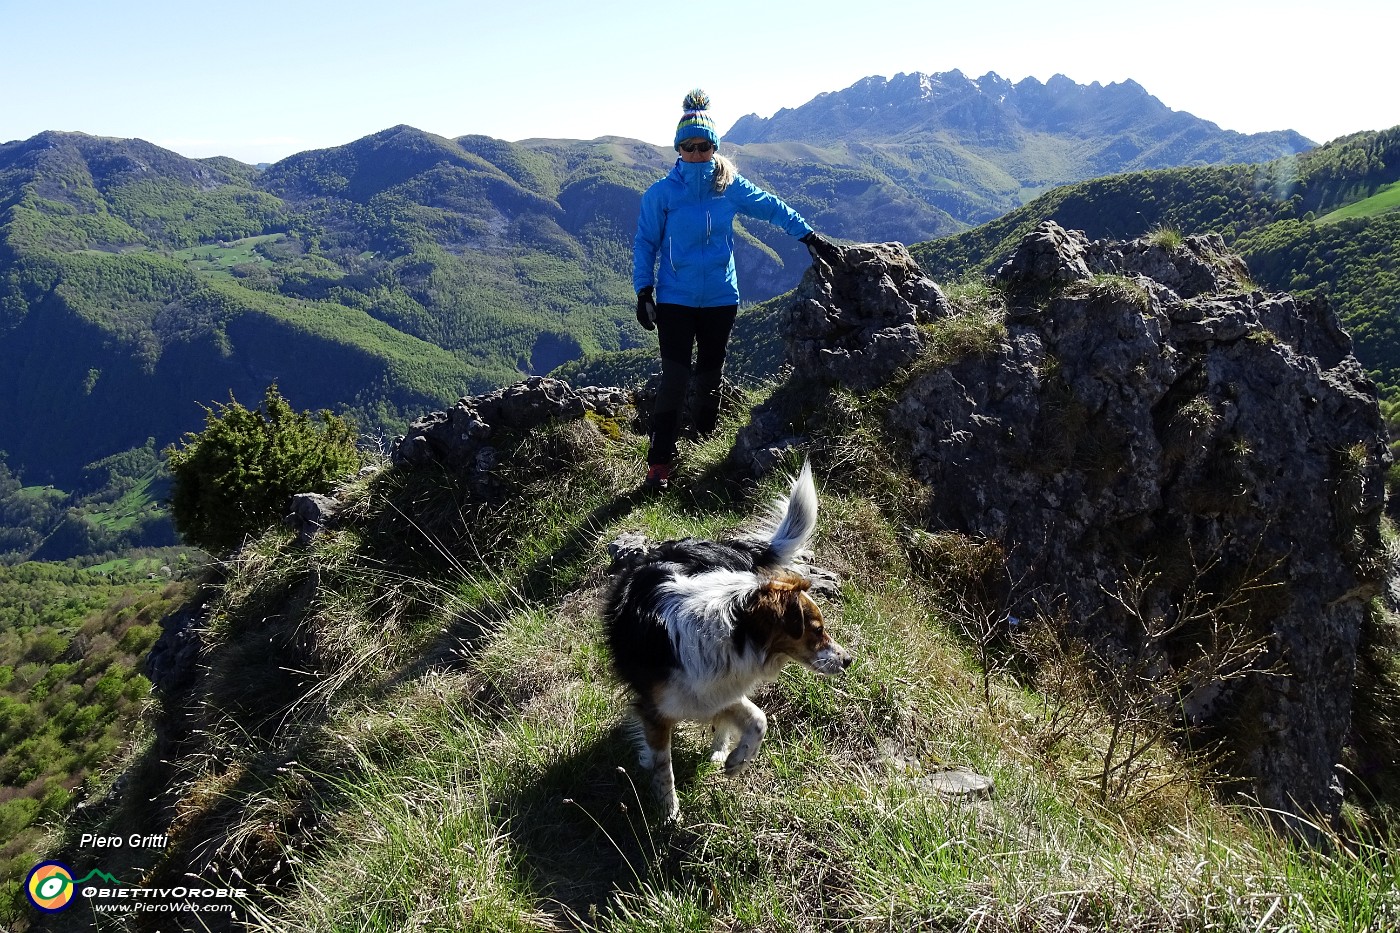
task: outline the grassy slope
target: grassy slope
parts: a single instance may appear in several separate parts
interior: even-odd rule
[[[1384,187],[1368,198],[1348,204],[1319,218],[1318,223],[1328,223],[1342,220],[1368,217],[1400,209],[1400,183],[1395,183]]]
[[[1129,797],[1102,801],[1087,779],[1102,761],[1101,717],[1085,706],[1072,737],[1064,733],[1065,703],[1029,689],[996,667],[986,678],[946,601],[920,584],[899,518],[908,481],[872,456],[860,402],[841,398],[848,430],[813,454],[824,498],[815,559],[843,575],[840,600],[824,600],[834,632],[859,658],[847,677],[827,680],[793,669],[757,696],[773,723],[764,751],[748,774],[729,781],[705,761],[706,737],[692,726],[677,741],[682,821],[662,828],[650,817],[635,759],[619,728],[622,700],[609,675],[595,606],[606,579],[604,545],[625,530],[655,538],[728,533],[752,518],[783,485],[775,477],[754,490],[736,485],[721,468],[738,420],[686,455],[685,478],[662,500],[635,494],[645,440],[618,425],[579,421],[535,435],[505,454],[501,475],[514,494],[505,506],[467,504],[451,478],[429,470],[369,478],[352,495],[354,521],[301,550],[279,529],[235,559],[214,605],[200,738],[181,749],[172,773],[159,760],[169,747],[136,759],[124,804],[88,811],[106,833],[159,832],[177,814],[163,862],[152,853],[115,852],[100,866],[118,877],[221,877],[234,867],[259,887],[254,927],[269,930],[594,930],[831,929],[1126,930],[1231,929],[1374,930],[1397,918],[1397,867],[1373,848],[1308,857],[1258,829],[1248,809],[1214,803],[1180,761],[1161,755]],[[945,800],[928,789],[929,774],[961,764],[996,778],[991,800]]]

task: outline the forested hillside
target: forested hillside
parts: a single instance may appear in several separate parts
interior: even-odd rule
[[[149,698],[150,684],[142,672],[145,654],[160,634],[160,619],[188,594],[162,572],[149,579],[143,564],[87,569],[32,562],[20,567],[0,567],[0,717],[0,924],[26,916],[18,884],[47,847],[50,827],[74,803],[88,797],[113,778],[104,768],[117,752],[130,751],[141,739],[140,715]],[[183,572],[182,566],[165,569],[173,575]]]
[[[161,445],[198,426],[204,404],[260,395],[271,381],[304,404],[350,410],[367,430],[381,429],[475,388],[495,386],[533,368],[549,368],[573,352],[621,345],[615,302],[591,292],[563,305],[550,297],[578,286],[626,291],[620,276],[590,276],[586,255],[557,257],[530,244],[552,238],[539,212],[521,211],[513,226],[465,191],[461,204],[501,219],[469,260],[462,258],[472,215],[440,205],[459,181],[444,164],[425,180],[392,176],[419,148],[458,147],[406,129],[371,139],[378,161],[363,162],[357,151],[294,162],[265,179],[222,160],[195,162],[139,142],[52,133],[0,148],[0,178],[5,220],[0,248],[0,350],[11,363],[0,374],[0,392],[15,402],[0,411],[0,446],[29,483],[72,484],[84,464],[155,437]],[[316,171],[356,179],[335,198],[313,186]],[[559,320],[583,305],[591,309],[587,326],[564,329]],[[66,431],[45,430],[60,419]]]

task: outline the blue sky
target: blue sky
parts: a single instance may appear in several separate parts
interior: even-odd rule
[[[247,0],[231,5],[162,0],[0,0],[0,143],[49,129],[142,138],[193,157],[223,154],[251,162],[273,161],[302,150],[340,145],[401,122],[448,137],[476,133],[507,139],[617,135],[668,143],[685,91],[696,84],[708,89],[722,131],[747,112],[768,116],[872,75],[959,70],[973,78],[992,71],[1012,81],[1061,73],[1080,83],[1135,80],[1165,104],[1243,133],[1292,128],[1317,141],[1400,124],[1400,81],[1389,66],[1400,21],[1395,0],[1334,0],[1328,3],[1179,0],[1161,3],[1087,0],[967,0],[956,8],[931,0],[824,0],[729,3],[698,0],[472,3],[431,0]]]

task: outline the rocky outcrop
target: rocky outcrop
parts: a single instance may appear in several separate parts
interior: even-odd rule
[[[891,243],[846,247],[841,250],[841,275],[805,275],[788,306],[785,344],[788,361],[800,372],[820,381],[841,383],[857,391],[868,391],[888,381],[893,374],[918,358],[924,343],[917,325],[951,313],[946,300],[936,284],[926,277],[902,245]]]
[[[207,620],[208,604],[190,601],[161,620],[161,634],[146,656],[144,671],[155,691],[171,706],[187,693],[195,681],[199,656],[203,646],[202,631]]]
[[[795,381],[821,386],[842,385],[856,391],[869,391],[891,380],[898,372],[914,363],[924,351],[925,341],[920,325],[953,313],[939,286],[926,276],[901,243],[838,246],[835,270],[823,261],[806,274],[783,310],[783,347]],[[805,440],[792,426],[791,412],[781,401],[756,408],[749,424],[737,437],[733,459],[757,473],[765,473],[782,460],[788,450]]]
[[[999,347],[934,366],[855,376],[808,353],[793,373],[810,387],[791,396],[820,400],[824,386],[881,386],[895,398],[885,424],[912,453],[908,469],[928,489],[925,527],[995,542],[1006,555],[1005,611],[1014,616],[1051,618],[1101,647],[1104,658],[1152,650],[1163,678],[1201,652],[1204,634],[1186,624],[1188,603],[1253,635],[1259,646],[1248,674],[1189,684],[1185,710],[1192,726],[1226,741],[1259,803],[1284,813],[1335,816],[1341,806],[1336,768],[1349,727],[1358,640],[1368,602],[1381,588],[1379,529],[1388,446],[1374,387],[1352,354],[1349,340],[1326,304],[1258,291],[1218,237],[1186,237],[1181,243],[1095,242],[1047,222],[1027,238],[996,275],[1008,306]],[[846,341],[845,319],[858,314],[863,334],[904,333],[906,325],[947,313],[940,302],[918,308],[897,289],[867,289],[884,257],[847,250],[826,281],[806,283],[791,317],[804,325],[789,349]],[[759,410],[736,446],[736,457],[758,470],[799,437],[791,411]],[[907,264],[895,260],[889,280],[917,279]],[[1153,640],[1150,627],[1175,633]],[[808,322],[833,322],[827,334]]]
[[[316,493],[305,492],[293,495],[288,512],[284,517],[284,524],[296,532],[299,543],[304,546],[309,545],[322,530],[333,525],[342,507],[341,501],[335,498]]]
[[[483,395],[461,398],[451,411],[435,411],[413,422],[407,434],[394,438],[389,462],[396,468],[411,469],[434,463],[458,473],[464,489],[480,499],[497,494],[492,474],[498,463],[497,441],[507,436],[522,437],[534,428],[554,419],[579,419],[590,413],[612,419],[636,404],[633,395],[621,389],[592,387],[573,388],[563,380],[537,376]],[[322,530],[336,526],[344,510],[345,502],[334,496],[305,492],[292,495],[282,522],[296,533],[300,545],[309,546]]]
[[[630,404],[630,395],[622,389],[591,387],[574,388],[562,380],[537,376],[487,394],[462,399],[449,411],[433,412],[412,423],[407,434],[394,439],[390,459],[396,467],[411,467],[429,463],[440,463],[456,470],[486,476],[496,463],[497,452],[492,440],[504,433],[521,434],[551,419],[584,417],[586,411],[608,418],[615,417]]]

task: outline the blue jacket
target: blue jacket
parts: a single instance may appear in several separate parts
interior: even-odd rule
[[[738,174],[722,194],[712,190],[714,162],[688,163],[678,160],[669,174],[652,185],[643,196],[634,247],[633,277],[635,290],[654,285],[656,302],[701,307],[736,305],[740,301],[734,259],[733,219],[737,213],[764,220],[799,238],[813,229],[781,200],[757,187]]]

